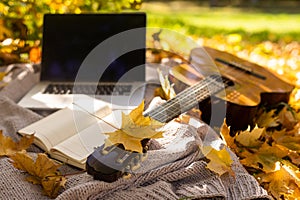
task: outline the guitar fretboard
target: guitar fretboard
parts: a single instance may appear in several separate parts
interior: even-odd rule
[[[226,83],[223,83],[222,77],[217,75],[211,75],[204,79],[198,83],[186,89],[181,92],[174,98],[167,101],[161,105],[152,110],[144,114],[144,116],[149,116],[152,118],[161,122],[166,122],[170,121],[182,113],[186,112],[194,107],[200,102],[226,87]]]

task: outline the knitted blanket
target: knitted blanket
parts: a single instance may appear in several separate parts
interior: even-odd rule
[[[77,173],[79,170],[66,165],[62,166],[60,170],[65,174],[74,174],[67,176],[66,188],[61,191],[57,199],[139,199],[182,199],[186,198],[195,199],[271,199],[265,190],[260,187],[257,182],[242,166],[239,162],[237,157],[230,151],[234,162],[232,168],[235,174],[234,177],[227,173],[220,176],[206,168],[207,161],[199,149],[199,145],[203,145],[203,143],[220,140],[212,129],[207,125],[198,121],[193,125],[180,124],[173,121],[165,126],[166,131],[165,138],[151,141],[147,159],[142,163],[141,168],[133,173],[130,178],[122,178],[112,183],[94,180],[91,176],[86,173]],[[48,199],[48,197],[44,196],[39,185],[33,185],[25,180],[26,174],[14,168],[6,157],[0,157],[0,199]],[[17,133],[18,130],[43,117],[29,110],[19,107],[14,101],[13,94],[18,92],[17,87],[16,90],[9,92],[10,98],[4,93],[0,91],[0,128],[4,134],[9,136],[16,140],[20,137]],[[28,151],[34,154],[42,151],[33,144]]]

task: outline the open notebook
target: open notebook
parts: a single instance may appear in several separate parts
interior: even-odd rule
[[[18,104],[24,107],[34,109],[57,109],[66,107],[72,103],[77,94],[87,94],[115,105],[128,106],[135,106],[139,105],[144,97],[145,81],[145,57],[146,17],[145,13],[109,13],[104,14],[44,14],[41,72],[40,81]]]
[[[54,113],[18,131],[19,134],[24,135],[29,135],[34,134],[35,139],[34,143],[46,152],[52,157],[64,163],[67,163],[82,169],[85,169],[86,158],[94,151],[94,149],[103,144],[106,137],[105,132],[113,132],[115,129],[108,124],[103,122],[103,120],[112,124],[116,127],[120,126],[122,110],[116,110],[112,112],[110,105],[108,103],[83,95],[80,99],[69,106]]]

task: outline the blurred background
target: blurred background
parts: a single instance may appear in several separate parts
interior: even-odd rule
[[[44,13],[75,13],[100,12],[143,11],[148,14],[148,27],[158,27],[170,29],[193,39],[197,45],[205,45],[229,52],[242,58],[259,64],[273,71],[282,78],[297,86],[291,98],[294,106],[300,107],[300,89],[300,43],[300,0],[192,0],[178,1],[162,0],[158,1],[146,0],[1,0],[0,5],[0,66],[21,62],[40,63],[40,58],[42,31],[42,19]],[[184,40],[180,46],[167,39],[162,32],[160,40],[164,49],[187,57],[191,47]],[[147,45],[153,45],[153,38],[150,34]]]

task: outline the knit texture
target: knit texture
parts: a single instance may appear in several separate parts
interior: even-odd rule
[[[6,96],[13,100],[13,101],[18,102],[28,91],[30,89],[38,82],[39,78],[39,73],[33,73],[34,70],[40,70],[36,67],[26,64],[14,64],[16,65],[11,65],[5,68],[1,67],[0,66],[0,71],[4,71],[9,72],[9,80],[7,85],[0,91],[0,95]]]
[[[271,199],[265,190],[260,187],[255,179],[242,167],[234,153],[230,151],[234,162],[232,167],[236,177],[231,177],[228,173],[220,176],[207,169],[207,161],[199,149],[199,145],[208,144],[214,140],[220,140],[217,135],[206,124],[199,122],[195,125],[180,124],[174,121],[167,124],[164,128],[166,132],[164,138],[151,141],[149,148],[147,159],[141,164],[141,168],[133,172],[129,178],[121,178],[112,183],[94,180],[91,176],[72,167],[67,165],[62,166],[60,170],[64,174],[68,174],[66,186],[57,198],[58,200],[93,199],[136,199],[145,200],[154,199],[159,200],[178,199],[187,197],[201,199]],[[27,174],[19,170],[15,169],[6,157],[0,157],[0,199],[48,199],[48,197],[44,196],[40,186],[31,184],[25,180]],[[0,129],[6,135],[17,141],[20,137],[17,133],[18,130],[31,123],[42,118],[42,116],[23,108],[19,107],[14,101],[20,97],[17,88],[9,92],[10,96],[0,92],[0,119]],[[33,156],[42,151],[38,148],[32,145],[29,150]]]
[[[113,183],[106,183],[99,181],[93,181],[80,185],[74,187],[62,193],[57,199],[145,199],[177,199],[189,197],[189,198],[206,199],[271,199],[265,190],[260,187],[255,179],[250,175],[246,171],[238,161],[238,158],[231,152],[234,163],[232,168],[235,173],[235,177],[230,176],[228,173],[221,176],[221,177],[206,168],[207,164],[206,160],[198,148],[199,142],[199,135],[197,131],[211,130],[201,135],[208,133],[212,130],[204,124],[197,128],[187,125],[179,124],[175,122],[170,122],[166,127],[167,130],[166,137],[174,137],[173,129],[177,130],[176,137],[171,140],[155,140],[150,146],[147,159],[142,163],[142,167],[137,171],[133,173],[129,179],[120,179]]]

